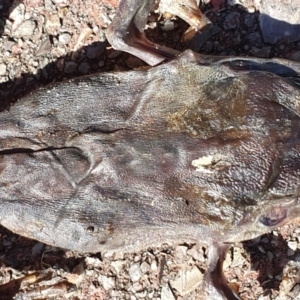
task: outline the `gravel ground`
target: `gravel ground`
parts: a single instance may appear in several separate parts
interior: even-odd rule
[[[15,235],[1,227],[0,252],[1,265],[0,270],[0,299],[157,299],[168,300],[197,299],[201,298],[201,283],[206,266],[206,248],[189,244],[177,245],[163,245],[159,248],[149,248],[142,252],[110,255],[106,253],[88,255],[55,248]],[[113,50],[108,44],[105,37],[105,30],[113,17],[118,1],[102,0],[28,0],[20,1],[0,0],[0,110],[5,109],[29,91],[52,82],[57,82],[80,75],[113,70],[129,70],[145,65],[142,61],[125,53]],[[254,56],[259,57],[283,57],[300,61],[300,44],[297,30],[294,36],[284,36],[269,34],[267,26],[262,30],[263,19],[260,13],[264,7],[264,2],[257,1],[225,2],[221,0],[214,0],[208,3],[201,3],[203,10],[213,23],[213,28],[204,34],[198,35],[189,43],[180,42],[182,35],[187,28],[185,23],[177,19],[165,20],[155,13],[149,17],[148,36],[157,42],[181,50],[191,48],[205,54]],[[233,246],[228,253],[225,261],[224,268],[229,281],[233,288],[238,289],[242,299],[300,299],[300,264],[300,233],[299,222],[295,222],[256,239]],[[284,15],[284,9],[291,6],[288,0],[282,3],[281,15]],[[271,3],[281,3],[275,0]]]

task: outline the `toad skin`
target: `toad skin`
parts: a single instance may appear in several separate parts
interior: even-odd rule
[[[266,60],[251,58],[221,58],[202,55],[187,51],[171,61],[146,70],[94,74],[51,85],[33,92],[17,102],[7,111],[0,112],[0,223],[15,233],[55,246],[85,252],[116,251],[134,251],[167,242],[172,243],[189,242],[208,245],[209,249],[209,267],[203,284],[208,299],[238,299],[227,285],[221,268],[224,255],[230,244],[259,236],[299,216],[300,130],[299,107],[300,93],[297,81],[300,65],[283,60]]]

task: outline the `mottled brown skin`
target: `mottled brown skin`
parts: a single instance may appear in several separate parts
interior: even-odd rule
[[[205,283],[205,289],[209,299],[237,299],[222,276],[222,258],[229,244],[258,236],[291,220],[299,215],[300,134],[300,93],[297,81],[300,65],[282,60],[270,60],[207,57],[186,51],[176,59],[148,70],[98,74],[78,78],[37,90],[13,105],[8,111],[0,112],[0,223],[14,232],[55,246],[87,252],[112,251],[131,251],[168,242],[193,242],[209,245],[210,264]]]

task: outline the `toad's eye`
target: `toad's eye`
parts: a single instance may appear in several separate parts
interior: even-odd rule
[[[273,207],[271,208],[262,215],[260,216],[259,221],[263,224],[267,226],[273,226],[277,225],[283,221],[286,217],[287,215],[287,211],[285,208],[278,206],[277,207]]]

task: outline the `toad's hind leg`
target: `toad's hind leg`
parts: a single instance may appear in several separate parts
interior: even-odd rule
[[[241,300],[231,289],[227,283],[227,280],[223,272],[223,264],[225,257],[226,253],[230,246],[229,244],[225,245],[213,245],[209,247],[208,252],[208,269],[206,272],[204,280],[204,291],[205,289],[207,299],[233,300]]]

